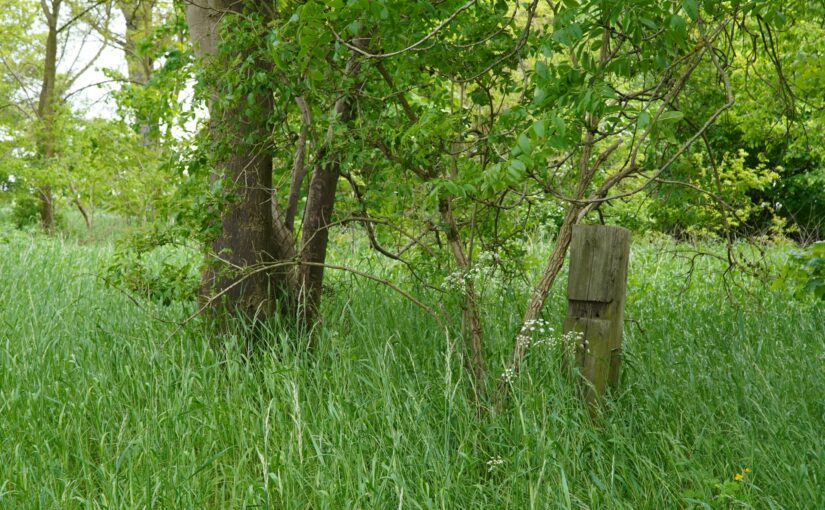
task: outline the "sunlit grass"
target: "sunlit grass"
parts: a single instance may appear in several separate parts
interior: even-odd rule
[[[136,307],[130,300],[95,277],[111,256],[111,248],[14,235],[0,243],[0,508],[749,508],[825,508],[825,309],[798,303],[755,284],[730,300],[715,277],[699,272],[685,291],[680,262],[656,256],[656,247],[641,243],[634,247],[628,295],[625,362],[621,389],[598,420],[592,422],[559,370],[555,353],[537,347],[514,385],[513,400],[500,412],[478,419],[462,366],[444,334],[425,313],[382,286],[331,271],[333,293],[325,297],[325,323],[312,355],[271,323],[265,335],[269,346],[250,355],[232,336],[219,341],[200,323],[191,323],[174,335],[175,326],[157,319],[182,320],[194,305]],[[515,291],[485,293],[491,374],[499,373],[520,315],[523,298]],[[559,290],[543,317],[558,330],[565,305]]]

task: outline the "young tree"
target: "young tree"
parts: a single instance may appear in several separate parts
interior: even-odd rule
[[[59,134],[56,127],[63,104],[63,94],[67,94],[76,80],[90,68],[102,51],[102,47],[88,60],[77,69],[70,68],[64,76],[58,75],[59,47],[67,43],[72,29],[76,27],[84,17],[97,16],[99,25],[108,23],[109,11],[103,2],[72,3],[67,0],[49,0],[41,2],[42,14],[46,29],[39,97],[36,109],[36,119],[34,136],[37,157],[38,175],[34,180],[41,203],[40,217],[43,228],[51,234],[55,229],[54,199],[49,167],[54,164],[58,154],[57,141]],[[82,42],[78,51],[83,49]]]
[[[506,223],[513,228],[512,236],[541,225],[535,214],[561,208],[555,245],[526,306],[521,333],[539,318],[549,292],[563,265],[573,226],[603,205],[643,192],[651,185],[669,177],[674,164],[733,106],[735,97],[730,77],[732,44],[743,25],[756,18],[771,19],[776,5],[746,2],[718,3],[596,0],[539,6],[539,2],[512,6],[499,2],[441,2],[436,10],[422,3],[338,6],[325,14],[324,22],[339,44],[361,58],[380,80],[366,80],[359,105],[359,127],[353,152],[373,148],[384,158],[353,155],[353,191],[360,181],[366,192],[356,194],[368,219],[386,221],[397,231],[405,231],[411,222],[380,214],[399,206],[384,190],[389,178],[415,205],[404,210],[405,220],[433,225],[435,246],[442,231],[463,283],[462,314],[470,368],[482,393],[485,383],[483,327],[478,293],[471,279],[477,248],[495,252],[505,247],[499,228]],[[516,374],[530,345],[517,334],[506,372]],[[691,90],[700,85],[708,95],[708,108],[684,111]],[[346,39],[364,27],[370,27],[370,46],[361,49]],[[380,98],[371,112],[366,98]]]
[[[41,4],[46,23],[47,31],[43,69],[43,75],[37,110],[39,125],[37,136],[37,144],[38,156],[41,161],[47,162],[55,156],[53,127],[55,110],[55,89],[57,76],[58,22],[62,5],[62,0],[52,0]],[[44,184],[38,187],[41,203],[41,222],[44,229],[48,232],[53,232],[55,227],[53,199],[51,185]]]

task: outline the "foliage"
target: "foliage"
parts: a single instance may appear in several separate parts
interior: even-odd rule
[[[35,2],[12,0],[0,12],[0,188],[18,229],[33,225],[45,190],[61,208],[77,208],[91,230],[97,211],[130,232],[111,247],[0,228],[0,505],[57,507],[530,508],[824,507],[825,445],[821,396],[825,393],[822,300],[791,297],[825,297],[825,243],[793,254],[771,293],[734,264],[752,268],[753,251],[767,251],[766,264],[785,253],[771,244],[743,247],[734,238],[792,235],[805,242],[821,238],[825,227],[825,62],[822,6],[812,2],[749,0],[567,0],[560,2],[485,0],[288,0],[281,2],[208,2],[228,9],[206,14],[209,59],[184,17],[201,6],[190,2],[65,0],[57,53],[71,53],[70,34],[94,32],[125,50],[128,75],[109,70],[120,120],[96,118],[73,103],[77,74],[60,63],[53,114],[36,107],[36,91],[46,84],[42,17]],[[571,384],[570,338],[563,336],[565,256],[573,223],[599,221],[622,224],[637,231],[629,276],[622,385],[591,417]],[[204,246],[238,258],[238,279],[261,275],[262,300],[246,300],[257,316],[281,282],[263,273],[269,262],[311,262],[283,275],[296,299],[284,301],[290,317],[275,314],[254,324],[228,319],[220,330],[198,316],[196,297],[209,293]],[[290,306],[311,292],[303,283],[325,284],[323,319],[295,329]],[[661,234],[723,238],[730,244],[679,245]],[[127,23],[124,34],[111,33],[108,15],[119,10]],[[284,205],[297,197],[297,217],[283,222]],[[327,262],[326,281],[309,273]],[[494,406],[493,384],[507,392]],[[318,238],[324,253],[306,253]]]
[[[19,229],[36,225],[39,222],[40,206],[39,200],[34,196],[30,194],[19,194],[13,202],[11,213],[11,219],[14,225]]]
[[[121,118],[129,122],[135,131],[145,137],[144,142],[159,143],[163,146],[175,145],[174,130],[180,129],[192,120],[194,112],[189,109],[190,103],[182,100],[187,81],[191,76],[191,51],[182,37],[186,30],[183,12],[184,4],[177,2],[168,7],[159,1],[152,12],[158,19],[143,33],[136,34],[134,57],[152,62],[151,73],[144,82],[136,82],[113,69],[105,69],[105,75],[121,83],[120,88],[113,93]]]
[[[796,289],[798,293],[811,293],[817,298],[825,300],[825,241],[821,241],[811,245],[803,250],[794,250],[780,277],[775,283],[775,287],[790,287]]]
[[[653,204],[648,211],[657,230],[677,235],[694,234],[704,235],[719,234],[732,230],[741,230],[751,224],[754,218],[767,208],[769,216],[774,212],[770,203],[755,204],[752,197],[755,193],[767,189],[778,181],[782,168],[770,169],[764,160],[751,167],[748,161],[748,153],[741,148],[736,154],[724,153],[719,161],[705,161],[705,154],[698,151],[674,166],[669,181],[659,186],[651,197]],[[773,233],[782,233],[778,227]]]
[[[66,140],[59,159],[50,169],[50,177],[53,182],[63,185],[64,193],[72,199],[79,199],[86,204],[119,213],[126,217],[145,219],[151,217],[158,201],[166,192],[164,188],[170,179],[157,170],[157,156],[140,144],[138,135],[130,131],[127,125],[120,121],[99,119],[85,120],[76,118],[66,130]]]
[[[30,193],[19,192],[12,194],[13,198],[11,202],[10,220],[15,227],[19,229],[30,230],[35,228],[39,225],[40,219],[40,210],[41,204],[36,193]],[[61,229],[65,227],[66,223],[66,219],[65,215],[58,213],[55,218],[56,226]]]
[[[750,195],[754,204],[767,203],[773,212],[752,217],[758,229],[771,222],[773,213],[787,222],[787,232],[805,242],[825,236],[825,227],[821,219],[825,214],[825,159],[823,131],[823,101],[819,92],[825,82],[825,55],[820,44],[825,32],[820,20],[824,17],[820,2],[800,2],[783,5],[783,21],[774,25],[752,25],[748,41],[736,57],[738,62],[754,62],[732,73],[733,84],[741,90],[731,116],[720,124],[716,134],[718,146],[731,150],[735,147],[745,149],[750,155],[751,166],[758,161],[767,161],[768,166],[778,170],[779,178],[770,186]],[[758,58],[762,53],[766,58]]]
[[[12,159],[6,171],[15,177],[15,187],[19,190],[32,189],[33,196],[27,202],[37,199],[36,187],[48,184],[60,202],[71,207],[85,207],[91,215],[95,209],[119,213],[123,216],[144,221],[155,218],[160,205],[174,190],[175,178],[161,168],[156,154],[139,143],[139,136],[122,121],[76,117],[64,109],[54,119],[60,135],[53,140],[58,156],[47,161],[35,158],[33,148],[27,149],[32,139],[25,136],[16,139],[17,150],[25,154],[24,158]]]
[[[191,301],[196,298],[203,259],[198,249],[188,244],[186,238],[181,239],[178,233],[153,229],[135,230],[119,243],[105,271],[105,281],[109,286],[132,293],[139,297],[167,305],[174,302]]]

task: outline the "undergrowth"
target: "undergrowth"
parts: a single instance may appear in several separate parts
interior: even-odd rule
[[[112,262],[113,248],[16,235],[0,239],[0,508],[627,508],[824,508],[825,502],[825,314],[821,303],[795,301],[786,294],[750,280],[726,293],[710,263],[703,261],[686,287],[683,261],[658,254],[658,246],[637,242],[631,255],[622,385],[595,420],[583,409],[569,381],[561,373],[554,341],[538,342],[513,385],[512,398],[502,410],[478,417],[456,346],[461,339],[446,335],[429,316],[385,287],[345,273],[329,273],[332,282],[314,352],[276,323],[265,324],[262,347],[250,353],[239,335],[217,336],[198,320],[175,326],[195,309],[192,301],[144,301],[141,307],[97,276]],[[492,376],[501,371],[525,302],[520,288],[487,293],[488,354]],[[548,340],[560,329],[565,306],[561,281],[544,312]]]

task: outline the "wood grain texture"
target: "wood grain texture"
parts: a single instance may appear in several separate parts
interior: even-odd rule
[[[595,225],[575,225],[572,232],[568,286],[568,311],[564,327],[565,333],[574,331],[580,334],[576,349],[576,362],[583,379],[583,397],[588,404],[595,405],[608,388],[617,386],[619,380],[620,358],[630,241],[630,231],[619,227]]]

